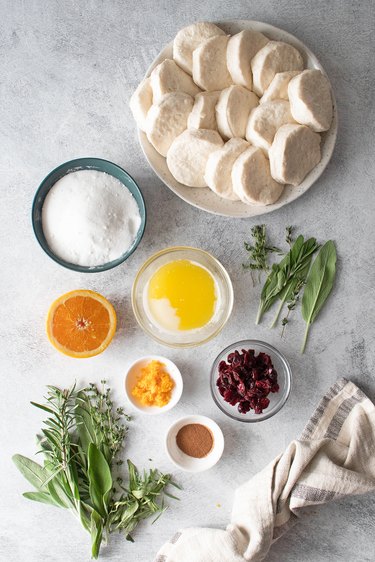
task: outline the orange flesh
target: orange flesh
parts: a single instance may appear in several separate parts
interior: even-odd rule
[[[47,330],[51,343],[61,351],[69,355],[90,357],[104,350],[112,339],[116,326],[116,316],[112,306],[105,298],[91,291],[75,291],[63,296],[52,304],[49,315]]]

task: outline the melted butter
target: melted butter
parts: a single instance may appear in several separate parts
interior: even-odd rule
[[[216,302],[216,295],[214,278],[205,268],[188,260],[175,260],[162,266],[154,273],[149,282],[147,295],[150,311],[158,323],[165,328],[171,330],[189,330],[201,328],[209,322],[214,315]]]

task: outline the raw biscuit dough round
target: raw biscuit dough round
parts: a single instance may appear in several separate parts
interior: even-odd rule
[[[176,180],[185,185],[192,187],[206,187],[207,185],[204,176],[207,160],[210,154],[219,148],[224,144],[222,139],[217,131],[201,129],[187,129],[174,140],[167,154],[167,164],[170,171]]]
[[[180,30],[175,37],[173,44],[173,57],[177,64],[186,72],[192,75],[192,52],[205,40],[218,35],[225,35],[225,32],[214,24],[207,22],[197,22]]]
[[[220,95],[220,91],[213,91],[211,92],[201,92],[196,95],[193,108],[191,113],[189,116],[187,124],[188,128],[205,129],[210,129],[217,130],[217,126],[215,108]]]
[[[145,78],[147,79],[142,80],[131,97],[129,103],[131,111],[139,129],[145,132],[147,114],[152,105],[153,101],[153,95],[151,86],[151,82],[150,78]]]
[[[292,70],[303,70],[304,65],[302,57],[298,50],[291,45],[281,41],[270,41],[261,49],[260,49],[251,62],[251,66],[253,75],[253,90],[257,95],[261,96],[270,84],[276,73]]]
[[[289,101],[288,90],[289,81],[302,71],[285,71],[285,72],[277,72],[268,87],[265,91],[263,95],[260,99],[260,104],[270,101],[281,99]]]
[[[282,184],[277,182],[271,177],[269,164],[268,160],[261,149],[256,147],[251,146],[238,157],[233,166],[232,173],[232,180],[234,192],[245,204],[254,205],[268,205],[276,202],[279,198],[284,188]]]
[[[224,146],[212,153],[210,155],[207,161],[205,175],[205,181],[210,189],[222,198],[230,200],[239,200],[239,197],[234,193],[231,176],[232,168],[234,163],[240,154],[246,150],[251,145],[242,138],[231,138]]]
[[[182,133],[186,129],[188,117],[192,109],[194,101],[191,95],[181,92],[174,92],[164,95],[159,103],[152,105],[148,113],[146,121],[146,133],[149,141],[162,156],[166,156],[169,149],[174,139]]]
[[[276,181],[289,184],[296,186],[300,184],[306,176],[321,160],[321,154],[320,147],[321,137],[307,126],[296,124],[289,124],[281,126],[276,134],[271,148],[269,152],[271,175]]]
[[[226,53],[229,36],[224,35],[219,35],[206,40],[193,52],[193,80],[201,89],[209,91],[221,90],[232,84],[232,80],[227,67],[226,57]]]
[[[194,83],[190,75],[185,72],[171,59],[166,59],[154,68],[150,75],[153,94],[153,103],[158,103],[165,94],[177,91],[184,92],[194,97],[201,89]]]
[[[230,37],[227,47],[227,66],[234,84],[243,86],[251,90],[252,88],[252,80],[251,61],[257,52],[267,44],[269,40],[266,36],[259,32],[251,29],[246,29]]]
[[[239,137],[244,138],[250,113],[254,108],[258,106],[259,100],[255,94],[242,86],[236,85],[232,85],[222,91],[218,102],[216,106],[216,117],[218,129],[221,135],[225,138]]]
[[[252,111],[246,129],[246,138],[250,143],[263,149],[267,155],[273,141],[276,132],[282,125],[295,122],[290,111],[290,103],[284,100],[274,100],[258,106]]]
[[[289,82],[288,91],[291,107],[291,111],[294,118],[297,122],[308,126],[316,132],[321,132],[326,131],[330,128],[333,116],[333,107],[330,83],[327,77],[319,69],[309,69],[304,71],[294,78]]]

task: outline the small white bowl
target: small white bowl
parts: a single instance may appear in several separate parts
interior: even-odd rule
[[[179,468],[187,472],[196,473],[212,468],[220,459],[223,453],[224,447],[224,436],[219,426],[211,419],[205,416],[197,415],[191,415],[182,418],[173,423],[168,430],[166,437],[166,448],[167,454],[171,461]],[[177,444],[176,439],[177,434],[180,429],[187,424],[200,424],[206,426],[212,433],[214,442],[212,451],[206,457],[200,458],[191,457],[182,452]]]
[[[160,414],[172,409],[179,402],[183,389],[183,381],[182,376],[177,366],[170,360],[162,356],[152,355],[154,356],[145,356],[133,362],[129,367],[125,377],[125,391],[128,399],[136,410],[142,413],[152,415]],[[152,406],[146,406],[142,404],[132,396],[132,389],[136,384],[142,368],[143,368],[153,360],[163,363],[168,373],[174,381],[175,385],[173,389],[170,401],[164,407]]]

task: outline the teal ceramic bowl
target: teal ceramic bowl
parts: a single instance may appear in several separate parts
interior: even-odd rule
[[[98,158],[80,158],[62,164],[50,172],[42,182],[39,187],[34,198],[32,209],[32,224],[35,235],[40,245],[50,258],[62,266],[78,272],[91,273],[106,271],[121,264],[135,251],[141,240],[145,229],[146,221],[146,210],[144,200],[141,192],[135,181],[127,172],[117,165],[109,161]],[[113,261],[96,266],[83,266],[67,262],[52,252],[48,245],[43,232],[42,221],[42,210],[45,198],[54,184],[64,176],[72,172],[80,171],[81,170],[93,170],[107,173],[118,179],[133,196],[138,206],[141,218],[141,223],[135,239],[131,247],[126,250],[120,257]]]

